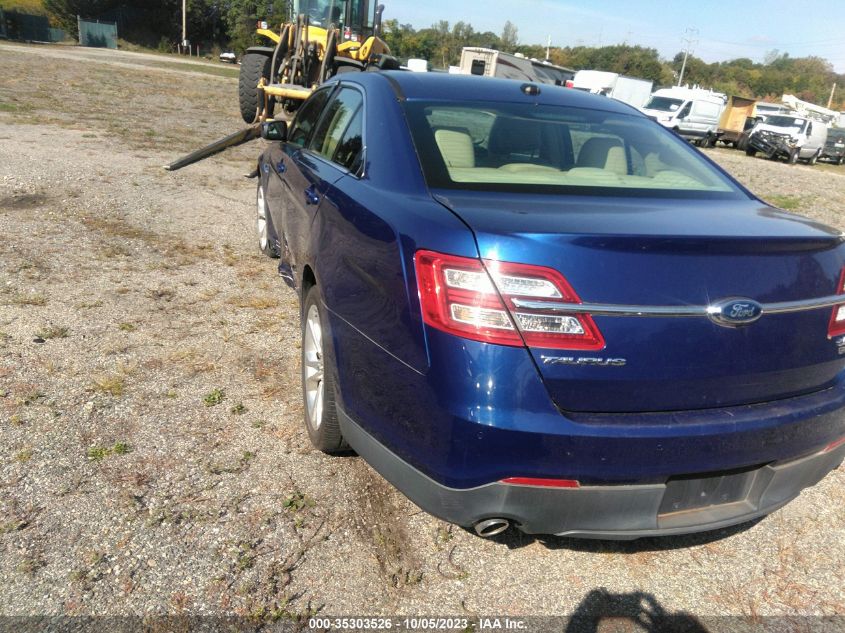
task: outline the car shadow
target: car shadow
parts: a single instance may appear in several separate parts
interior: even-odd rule
[[[551,535],[526,534],[516,529],[510,529],[503,533],[488,539],[506,546],[510,549],[520,549],[538,542],[549,550],[563,549],[589,553],[613,553],[624,554],[681,549],[702,545],[721,540],[749,530],[766,517],[761,517],[730,527],[691,534],[672,536],[647,537],[626,541],[621,541],[563,537]]]
[[[708,629],[693,615],[683,612],[668,612],[653,595],[646,592],[612,593],[602,587],[591,591],[587,594],[570,617],[563,633],[596,633],[600,630],[609,630],[642,631],[650,633],[708,633]],[[613,624],[608,628],[601,623],[606,620],[612,620]]]

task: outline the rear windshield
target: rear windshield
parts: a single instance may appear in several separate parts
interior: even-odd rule
[[[586,109],[517,103],[419,102],[411,101],[405,103],[411,129],[427,182],[433,188],[527,192],[583,193],[613,195],[657,195],[661,197],[697,197],[740,198],[745,196],[733,182],[712,166],[684,141],[640,114],[622,114]]]

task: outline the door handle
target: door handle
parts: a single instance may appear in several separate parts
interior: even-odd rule
[[[304,190],[306,204],[310,205],[314,205],[319,204],[320,198],[315,189],[313,185]]]

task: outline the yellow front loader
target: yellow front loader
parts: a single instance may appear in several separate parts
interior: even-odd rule
[[[295,0],[293,6],[294,19],[283,25],[278,33],[267,28],[266,22],[259,24],[258,33],[271,41],[274,45],[250,47],[242,58],[239,80],[239,102],[241,114],[245,122],[254,123],[271,118],[277,107],[281,108],[280,116],[290,115],[314,89],[327,79],[342,72],[363,71],[375,67],[382,69],[399,68],[398,60],[390,56],[389,48],[380,36],[383,7],[367,0]]]
[[[293,14],[297,17],[282,26],[278,34],[261,22],[257,32],[275,45],[250,47],[242,58],[239,79],[239,102],[241,114],[248,127],[227,136],[166,165],[165,169],[175,171],[226,150],[262,137],[272,140],[272,120],[277,119],[288,119],[315,88],[332,76],[346,72],[399,69],[400,65],[380,36],[383,5],[371,5],[369,0],[294,0]],[[257,175],[255,170],[249,177]]]

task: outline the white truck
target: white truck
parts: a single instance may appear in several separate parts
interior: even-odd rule
[[[625,76],[612,72],[592,70],[579,70],[567,86],[590,93],[604,95],[626,103],[638,109],[643,107],[649,99],[652,91],[653,82],[641,79]]]
[[[648,102],[641,110],[645,114],[663,126],[671,129],[684,138],[695,142],[702,147],[711,146],[718,137],[719,120],[727,102],[727,95],[700,88],[674,87],[658,90],[654,92]]]
[[[511,54],[492,49],[476,47],[464,47],[462,51],[459,69],[459,74],[486,76],[557,85],[564,85],[575,76],[575,70],[555,65],[548,62],[531,59],[519,54]]]

